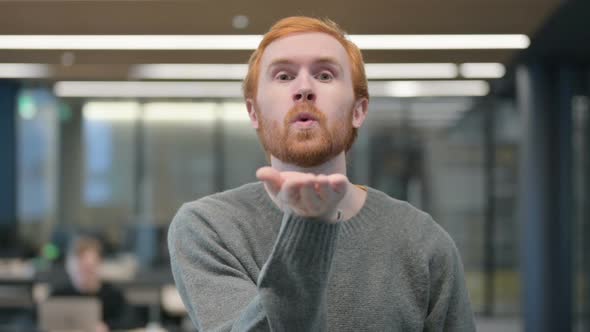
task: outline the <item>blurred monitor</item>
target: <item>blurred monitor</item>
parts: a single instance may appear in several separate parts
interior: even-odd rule
[[[33,280],[17,279],[8,279],[0,278],[0,312],[8,308],[15,308],[34,309],[33,288]]]
[[[5,331],[6,326],[19,326],[18,331],[30,331],[35,329],[32,325],[35,319],[35,305],[33,297],[33,281],[29,280],[14,278],[11,279],[0,277],[0,331]]]
[[[127,226],[123,234],[121,251],[130,252],[134,253],[142,267],[169,266],[169,256],[167,244],[167,237],[168,225],[144,224],[135,223]]]
[[[102,319],[102,310],[100,301],[96,298],[82,297],[51,297],[39,305],[38,315],[40,328],[44,331],[72,331],[95,332],[98,325]]]
[[[0,219],[0,258],[22,258],[25,254],[22,242],[18,232],[18,226],[16,222],[6,222]]]

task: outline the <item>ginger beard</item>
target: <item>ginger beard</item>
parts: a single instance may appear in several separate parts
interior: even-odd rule
[[[344,151],[349,150],[357,136],[357,129],[352,127],[352,109],[349,110],[344,120],[335,121],[329,129],[325,115],[311,103],[300,103],[291,108],[286,115],[282,127],[275,121],[270,121],[264,118],[256,106],[256,111],[259,121],[258,136],[267,154],[271,155],[284,162],[307,168],[314,167],[322,164]],[[318,125],[308,128],[295,128],[294,123],[301,112],[310,113],[316,120]]]

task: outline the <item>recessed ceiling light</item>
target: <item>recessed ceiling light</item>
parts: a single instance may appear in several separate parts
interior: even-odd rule
[[[503,64],[499,63],[464,63],[459,66],[459,70],[462,76],[466,78],[502,78],[505,74],[505,68]]]
[[[68,51],[63,53],[60,60],[62,65],[67,67],[73,65],[75,61],[75,56],[73,52]]]
[[[393,97],[420,97],[451,96],[486,96],[489,92],[489,83],[479,80],[463,80],[441,81],[436,81],[403,81],[369,82],[369,90],[372,96]]]
[[[144,117],[146,121],[162,122],[188,123],[193,122],[211,122],[215,121],[217,104],[213,103],[178,102],[152,102],[144,104]]]
[[[0,63],[0,78],[20,78],[24,79],[29,78],[45,78],[49,77],[53,74],[51,69],[49,65],[43,64],[14,63]]]
[[[92,101],[84,104],[82,108],[83,119],[91,121],[132,121],[137,119],[140,113],[140,105],[136,102],[110,102]]]
[[[133,66],[130,70],[130,77],[134,79],[182,79],[205,80],[243,80],[247,73],[248,67],[246,64],[145,64]],[[451,63],[418,63],[388,64],[370,63],[365,65],[366,74],[368,79],[383,79],[432,78],[443,79],[454,78],[458,76],[458,70],[456,65]]]
[[[237,29],[245,29],[249,24],[249,19],[247,16],[243,15],[237,15],[233,17],[232,22],[232,26]]]
[[[68,50],[252,50],[256,48],[262,39],[262,35],[0,35],[0,49],[45,49]],[[530,41],[526,35],[350,35],[349,37],[360,49],[375,50],[410,50],[433,49],[521,49],[529,47]]]
[[[417,63],[389,64],[383,63],[379,64],[373,63],[365,64],[366,75],[368,79],[379,79],[430,78],[455,78],[458,74],[457,65],[450,63]]]
[[[414,50],[437,49],[526,49],[530,44],[530,39],[525,35],[516,35],[511,35],[351,35],[350,38],[360,49],[383,50]]]
[[[129,77],[136,79],[168,79],[221,80],[243,80],[247,73],[247,64],[143,64],[137,65],[131,67]]]
[[[241,82],[157,82],[135,81],[61,81],[54,84],[54,93],[60,97],[111,97],[128,98],[137,97],[150,97],[154,98],[163,97],[190,98],[221,98],[242,97]]]
[[[165,97],[176,98],[233,98],[242,97],[241,82],[156,82],[136,81],[132,82],[110,81],[91,82],[85,81],[61,81],[54,84],[54,93],[60,97],[94,97],[117,98],[161,98]],[[369,95],[376,97],[410,97],[433,96],[486,96],[489,92],[489,86],[487,82],[478,80],[450,81],[369,81]]]

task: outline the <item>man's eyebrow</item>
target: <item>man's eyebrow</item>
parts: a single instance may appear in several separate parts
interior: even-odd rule
[[[337,67],[337,69],[342,70],[342,66],[340,64],[335,58],[331,57],[322,57],[313,61],[315,65],[316,64],[326,64]],[[294,65],[295,63],[294,61],[286,58],[280,58],[273,60],[268,67],[270,69],[277,66],[286,65]]]
[[[341,65],[335,58],[331,57],[324,57],[320,58],[313,62],[321,64],[326,64],[337,67],[337,69],[342,70],[342,66]]]
[[[279,58],[274,60],[273,60],[268,67],[269,68],[282,65],[293,65],[294,63],[293,61],[285,58]]]

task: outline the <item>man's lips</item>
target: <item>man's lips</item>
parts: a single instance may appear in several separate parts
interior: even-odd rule
[[[312,114],[308,112],[301,112],[294,118],[293,123],[304,123],[308,122],[312,123],[313,122],[318,122],[317,117]]]

